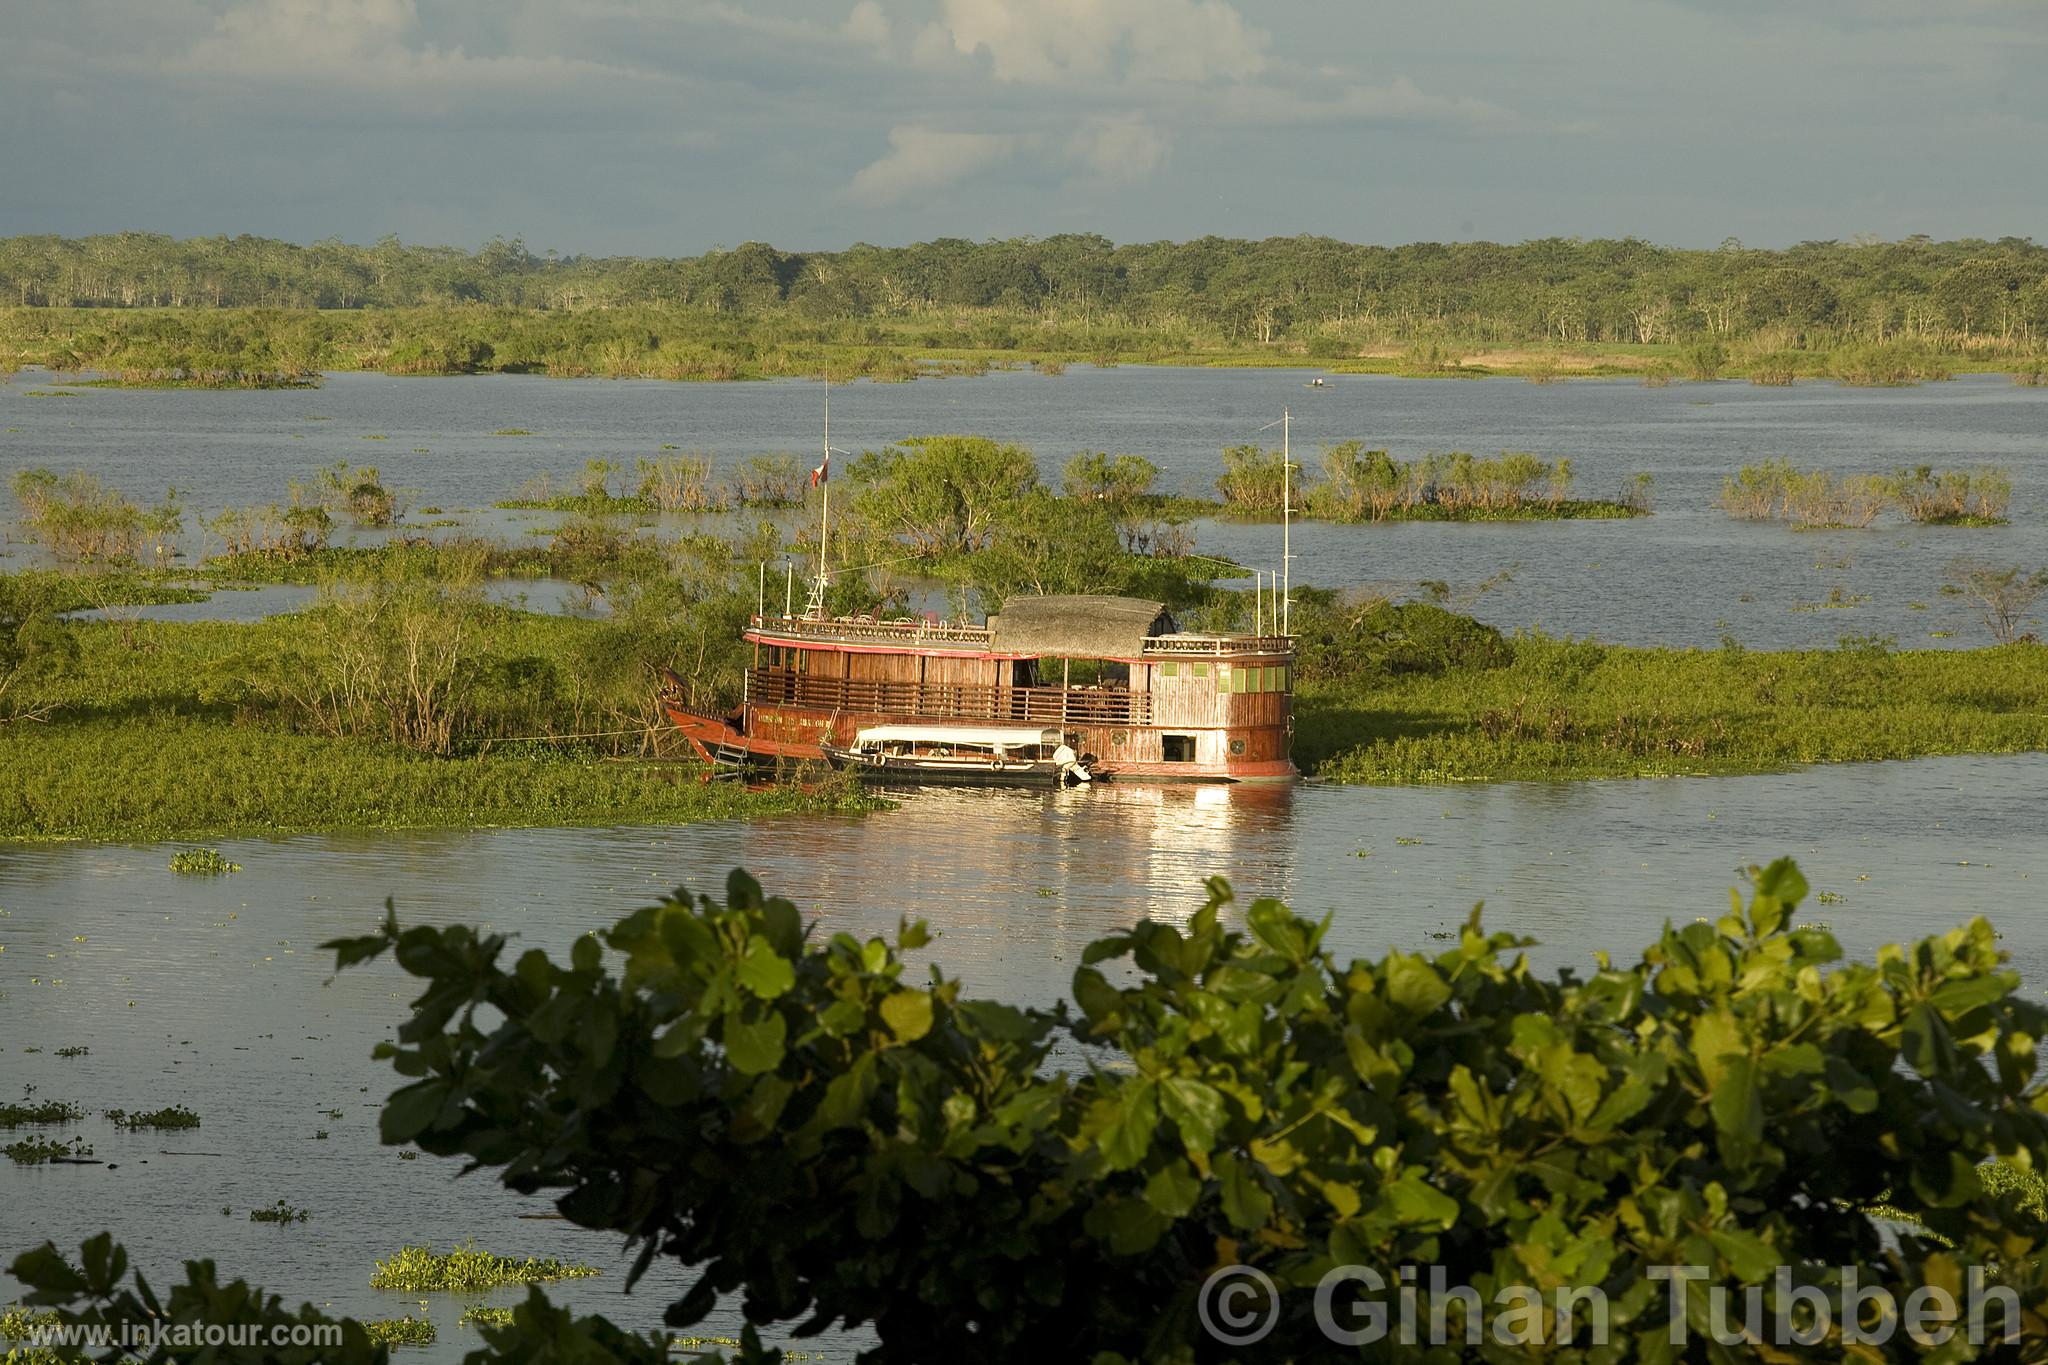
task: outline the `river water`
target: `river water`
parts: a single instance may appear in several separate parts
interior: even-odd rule
[[[1665,921],[1720,914],[1742,866],[1791,853],[1820,893],[1802,918],[1829,922],[1853,955],[1989,914],[2034,990],[2048,982],[2048,926],[2031,877],[2048,878],[2048,755],[1821,768],[1761,777],[1403,789],[1306,786],[1283,792],[1117,787],[1059,793],[911,791],[885,813],[657,828],[390,833],[228,841],[221,849],[245,870],[219,879],[172,875],[169,845],[0,845],[0,1091],[79,1103],[94,1115],[74,1126],[107,1165],[0,1169],[0,1254],[112,1228],[159,1285],[192,1256],[341,1313],[431,1315],[441,1343],[410,1358],[453,1361],[475,1342],[452,1299],[370,1291],[372,1261],[413,1243],[570,1258],[605,1267],[606,1277],[553,1287],[557,1298],[648,1328],[688,1278],[664,1267],[624,1302],[615,1242],[521,1215],[547,1211],[427,1157],[407,1162],[375,1143],[376,1108],[393,1080],[368,1054],[404,1018],[408,984],[387,962],[333,979],[319,941],[366,930],[389,895],[408,921],[489,923],[555,953],[677,883],[715,889],[740,864],[834,930],[888,934],[901,914],[924,915],[941,934],[926,954],[978,991],[1023,1004],[1057,1000],[1088,942],[1141,916],[1185,919],[1211,873],[1331,919],[1339,957],[1426,949],[1484,899],[1489,923],[1535,936],[1541,966],[1585,965],[1597,948],[1629,961]],[[1504,626],[1663,644],[1831,645],[1840,634],[1893,634],[1902,646],[1971,641],[1976,627],[1936,590],[1945,558],[1965,550],[2048,563],[2047,396],[1983,378],[1900,391],[1346,379],[1309,394],[1297,373],[1075,368],[1060,378],[1025,373],[834,391],[834,441],[854,449],[916,432],[964,429],[1031,443],[1051,471],[1077,448],[1136,450],[1162,465],[1167,486],[1195,492],[1214,479],[1218,454],[1291,404],[1299,447],[1355,436],[1408,457],[1429,449],[1526,449],[1575,459],[1585,493],[1606,494],[1637,469],[1656,475],[1659,515],[1628,523],[1301,528],[1299,578],[1330,584],[1470,583],[1517,566],[1477,611]],[[199,507],[282,496],[285,480],[341,459],[378,463],[421,504],[479,508],[538,471],[655,453],[663,443],[735,456],[814,444],[820,395],[815,384],[675,385],[496,378],[427,381],[340,374],[319,391],[233,394],[80,390],[74,398],[29,397],[33,376],[0,388],[0,467],[86,468],[138,496],[175,484]],[[1894,530],[1811,534],[1733,523],[1707,506],[1725,471],[1772,454],[1844,470],[1996,462],[2014,471],[2013,527],[1987,531]],[[204,1116],[191,1133],[123,1135],[98,1114],[180,1103]],[[1272,530],[1210,526],[1199,548],[1270,563]],[[220,594],[244,618],[295,604],[281,592]],[[284,1197],[312,1220],[282,1228],[246,1216]],[[1863,606],[1801,612],[1837,585]]]
[[[375,1143],[376,1104],[394,1082],[368,1055],[404,1016],[408,982],[387,962],[331,979],[321,940],[368,930],[388,894],[407,922],[484,922],[555,953],[677,884],[717,891],[728,868],[743,864],[831,931],[891,935],[900,915],[925,916],[940,933],[924,954],[981,994],[1046,1005],[1061,997],[1086,943],[1144,916],[1182,921],[1199,906],[1202,877],[1228,874],[1244,896],[1278,894],[1304,914],[1329,915],[1338,958],[1431,948],[1483,899],[1489,924],[1536,936],[1541,967],[1588,966],[1596,948],[1629,962],[1666,922],[1720,914],[1744,864],[1792,853],[1829,902],[1809,901],[1801,919],[1828,922],[1853,954],[1991,914],[2028,980],[2048,983],[2048,923],[2031,878],[2048,875],[2038,813],[2048,799],[2048,755],[1833,767],[1768,777],[1410,789],[1105,788],[1051,793],[910,791],[897,809],[862,817],[795,817],[686,827],[450,832],[228,841],[221,849],[245,870],[215,879],[169,873],[170,845],[0,847],[0,1084],[99,1110],[185,1104],[203,1115],[198,1131],[124,1136],[96,1116],[60,1131],[85,1135],[108,1166],[0,1168],[0,1242],[13,1249],[115,1228],[153,1278],[203,1254],[286,1295],[362,1316],[428,1312],[442,1336],[426,1359],[453,1360],[474,1343],[455,1298],[370,1291],[372,1261],[410,1243],[445,1248],[467,1236],[500,1253],[565,1256],[606,1268],[606,1277],[554,1287],[566,1301],[650,1328],[687,1277],[663,1268],[626,1301],[615,1241],[520,1215],[548,1210],[429,1157],[407,1162]],[[312,1213],[290,1228],[251,1223],[246,1214],[282,1198]]]
[[[1428,380],[1344,375],[1308,391],[1304,371],[1075,366],[1057,377],[1028,372],[838,388],[832,395],[834,445],[857,452],[917,433],[974,432],[1030,445],[1049,479],[1078,450],[1142,453],[1160,466],[1162,490],[1212,494],[1224,446],[1279,439],[1261,428],[1291,408],[1296,453],[1313,468],[1319,445],[1355,438],[1408,459],[1430,451],[1516,449],[1574,461],[1579,496],[1611,497],[1637,471],[1653,475],[1657,515],[1632,521],[1298,527],[1293,576],[1311,583],[1409,592],[1422,579],[1469,587],[1507,570],[1513,577],[1470,608],[1496,625],[1634,644],[1717,646],[1729,634],[1751,648],[1833,647],[1842,636],[1890,636],[1903,648],[1982,643],[1987,636],[1966,605],[1941,595],[1944,565],[1963,554],[2036,564],[2048,562],[2048,396],[1990,375],[1903,389],[1853,389],[1820,382],[1781,389],[1726,382],[1648,388],[1635,381]],[[287,483],[341,460],[374,465],[419,508],[466,509],[461,519],[505,535],[528,535],[531,521],[478,512],[545,470],[564,483],[594,457],[631,465],[668,447],[709,452],[726,471],[748,454],[819,449],[822,388],[810,381],[683,384],[497,376],[427,379],[336,373],[320,389],[244,392],[65,389],[28,373],[0,386],[0,468],[87,469],[139,499],[177,486],[197,511],[286,497]],[[1799,532],[1782,525],[1735,522],[1711,505],[1725,477],[1749,462],[1776,457],[1842,472],[1886,472],[1903,466],[2006,467],[2014,480],[2011,527],[1966,529],[1889,524],[1857,531]],[[1196,549],[1262,568],[1279,567],[1279,527],[1200,524]]]

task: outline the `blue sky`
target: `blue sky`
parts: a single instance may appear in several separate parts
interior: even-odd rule
[[[780,4],[625,0],[13,0],[0,35],[0,235],[141,230],[476,244],[498,233],[569,253],[685,254],[754,238],[799,248],[1094,230],[1118,240],[1321,233],[1358,241],[1635,235],[1679,245],[1881,236],[2044,236],[2048,209],[2048,2],[2023,0],[1444,0],[1399,5],[1336,0],[842,0]]]

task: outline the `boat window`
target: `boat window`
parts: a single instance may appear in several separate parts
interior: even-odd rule
[[[1166,661],[1158,665],[1159,674],[1160,678],[1174,678],[1178,677],[1179,664],[1174,661]]]
[[[1205,678],[1209,676],[1207,663],[1195,663],[1190,665],[1190,676],[1197,678]]]
[[[1167,734],[1162,736],[1162,757],[1165,762],[1195,762],[1195,736]]]

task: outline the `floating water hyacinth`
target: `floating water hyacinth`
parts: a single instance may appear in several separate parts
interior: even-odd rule
[[[191,875],[222,875],[242,870],[240,865],[225,858],[218,850],[207,848],[181,850],[170,859],[169,867],[173,872]]]

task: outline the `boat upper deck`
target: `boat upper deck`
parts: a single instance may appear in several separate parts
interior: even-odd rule
[[[747,633],[750,638],[766,643],[878,650],[1026,657],[1065,652],[1057,649],[1033,648],[1006,647],[998,627],[944,622],[928,618],[881,619],[869,617],[824,618],[756,616]],[[1257,657],[1292,657],[1293,639],[1275,635],[1217,635],[1176,633],[1136,637],[1137,653],[1124,655],[1125,646],[1102,656],[1153,659]],[[1094,649],[1076,652],[1076,656],[1096,654]]]

